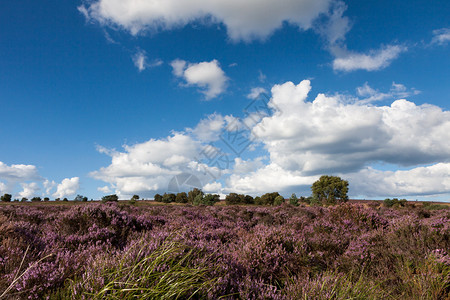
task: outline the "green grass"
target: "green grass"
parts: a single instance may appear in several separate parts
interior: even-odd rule
[[[141,243],[132,248],[118,261],[111,263],[101,259],[94,265],[94,269],[87,271],[81,280],[72,281],[68,287],[71,299],[82,299],[83,295],[90,299],[190,299],[206,293],[213,286],[216,279],[208,277],[210,270],[200,263],[195,264],[193,260],[198,256],[196,250],[190,249],[179,243],[167,240],[158,248],[148,255],[143,255],[145,248],[145,243]],[[98,284],[99,277],[103,279],[102,284]]]

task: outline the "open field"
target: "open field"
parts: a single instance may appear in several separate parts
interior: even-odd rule
[[[389,209],[368,203],[358,204],[352,203],[331,207],[313,207],[284,205],[275,207],[251,206],[223,206],[158,205],[152,201],[139,201],[134,205],[124,202],[108,204],[79,202],[13,203],[0,205],[0,299],[137,299],[185,299],[192,295],[194,299],[351,299],[450,299],[450,209],[432,210],[423,206]]]

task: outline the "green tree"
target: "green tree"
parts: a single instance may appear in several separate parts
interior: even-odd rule
[[[198,194],[195,198],[193,204],[196,205],[207,205],[211,206],[220,201],[220,196],[216,194],[208,194],[204,195],[202,194]]]
[[[273,204],[275,206],[279,206],[283,204],[285,200],[283,196],[279,195],[280,196],[275,197]]]
[[[299,205],[299,200],[294,192],[289,199],[289,203],[292,205],[297,206]]]
[[[311,186],[313,199],[317,201],[321,204],[331,205],[348,201],[348,195],[347,197],[349,183],[345,180],[341,179],[340,177],[334,176],[323,175]]]
[[[45,197],[43,200],[45,202],[46,202],[50,201],[49,197]]]
[[[277,192],[272,192],[274,193],[267,193],[261,196],[258,202],[261,204],[259,205],[274,205],[275,199],[281,195]]]
[[[139,195],[133,195],[130,200],[131,201],[136,201],[140,199]]]
[[[4,195],[0,197],[2,202],[11,202],[12,196],[13,195],[5,193]]]
[[[177,193],[176,197],[175,202],[180,203],[187,203],[188,201],[188,197],[186,193],[187,192],[181,192]]]
[[[29,200],[25,197],[24,196],[21,200],[21,202],[26,202]]]
[[[30,200],[33,202],[40,202],[42,200],[41,197],[34,197]]]
[[[74,199],[74,201],[87,201],[87,197],[85,197],[81,195],[78,194]]]
[[[162,202],[162,195],[158,194],[155,194],[154,197],[154,201],[158,202]]]
[[[194,189],[188,192],[188,203],[194,203],[195,198],[200,194],[203,197],[204,194],[203,191],[197,188],[194,188]]]
[[[165,193],[162,197],[162,202],[166,203],[170,203],[175,202],[176,198],[176,195],[172,193]]]
[[[113,195],[107,195],[102,197],[102,202],[118,202],[118,196],[115,194],[111,194]]]

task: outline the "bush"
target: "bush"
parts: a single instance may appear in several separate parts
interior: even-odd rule
[[[296,206],[300,205],[299,204],[299,200],[294,192],[289,199],[289,204]]]
[[[115,194],[111,195],[109,195],[102,197],[102,202],[118,202],[118,196]]]
[[[283,196],[282,198],[281,194],[280,196],[277,196],[274,200],[273,206],[274,204],[274,206],[278,206],[283,204],[285,200]]]
[[[30,200],[33,202],[40,202],[41,200],[41,198],[39,197],[34,197]]]

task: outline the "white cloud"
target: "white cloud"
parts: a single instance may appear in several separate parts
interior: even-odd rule
[[[4,195],[2,194],[7,193],[7,187],[5,183],[1,182],[0,183],[0,195]]]
[[[21,183],[23,190],[17,195],[22,198],[24,197],[29,199],[33,197],[38,196],[36,193],[40,190],[40,188],[36,182],[31,182],[33,183]]]
[[[116,151],[102,152],[112,157],[111,164],[99,170],[89,173],[93,178],[105,181],[116,188],[116,193],[121,196],[130,195],[134,193],[139,193],[145,196],[153,196],[153,192],[162,192],[167,190],[167,186],[170,180],[174,176],[184,172],[190,173],[189,164],[193,162],[200,151],[200,143],[188,135],[181,133],[175,133],[165,139],[156,140],[152,139],[148,141],[129,146],[125,144],[123,152]]]
[[[220,146],[216,144],[206,144],[215,140],[215,135],[226,127],[234,117],[214,114],[202,120],[193,129],[187,128],[183,133],[174,133],[166,139],[153,140],[130,146],[124,146],[124,151],[106,150],[100,146],[98,150],[112,157],[111,165],[91,173],[92,177],[105,181],[120,195],[130,195],[138,193],[150,198],[154,193],[167,191],[167,186],[173,176],[185,173],[192,174],[199,178],[208,192],[234,192],[256,194],[272,191],[288,193],[301,191],[308,194],[310,185],[322,174],[338,175],[350,181],[351,190],[356,194],[382,196],[414,194],[445,193],[449,191],[448,182],[450,159],[450,113],[430,104],[418,105],[402,99],[385,106],[377,106],[363,101],[345,102],[338,96],[327,96],[319,93],[312,101],[307,99],[312,86],[307,79],[296,85],[291,82],[273,86],[269,107],[273,109],[273,114],[264,116],[251,128],[269,155],[264,158],[264,153],[252,159],[235,157],[229,166],[220,168],[216,164],[198,160],[208,145],[208,151]],[[413,168],[408,171],[379,171],[369,167],[381,163]],[[390,95],[413,94],[413,90],[394,82],[386,94]],[[366,84],[357,90],[360,97],[376,97],[380,93]],[[218,174],[214,179],[207,174]]]
[[[348,72],[358,70],[374,71],[379,70],[385,68],[391,64],[394,59],[398,58],[399,54],[406,51],[408,49],[406,47],[397,45],[390,45],[377,50],[372,50],[367,54],[357,53],[344,51],[345,53],[337,55],[333,62],[333,69],[337,71],[343,71]]]
[[[391,87],[389,91],[384,93],[374,89],[366,82],[365,82],[363,86],[359,87],[356,89],[358,96],[364,98],[358,101],[361,103],[370,103],[375,101],[379,101],[387,99],[400,99],[419,94],[421,92],[413,88],[409,89],[404,85],[393,82]]]
[[[263,167],[264,165],[262,161],[264,159],[263,157],[259,157],[253,160],[243,160],[242,158],[238,157],[234,159],[234,166],[233,173],[236,174],[247,174],[255,171],[258,169]]]
[[[72,177],[74,178],[68,178],[64,179],[61,183],[57,185],[57,189],[55,193],[52,195],[56,198],[62,198],[74,195],[78,190],[80,186],[79,183],[79,177]]]
[[[148,68],[159,66],[163,64],[163,62],[159,59],[152,62],[148,62],[148,58],[146,53],[144,50],[138,49],[138,50],[132,57],[133,62],[136,67],[138,68],[139,72],[141,72]]]
[[[98,187],[97,190],[106,194],[111,192],[111,190],[109,186],[104,186],[102,187]]]
[[[204,185],[202,190],[207,193],[220,194],[223,188],[221,183],[217,182],[212,182],[214,183],[209,183],[205,185]]]
[[[447,44],[450,40],[450,28],[441,28],[443,29],[438,29],[433,31],[433,36],[432,43],[435,44],[443,45]]]
[[[257,88],[252,88],[250,93],[247,96],[247,98],[252,99],[256,99],[262,94],[266,94],[267,92],[267,90],[261,87],[255,87]]]
[[[332,46],[345,40],[345,36],[351,28],[350,20],[343,15],[347,8],[344,2],[338,1],[334,3],[331,11],[328,16],[327,20],[321,24],[319,23],[316,29],[318,33],[325,37],[329,46]]]
[[[207,101],[216,97],[225,91],[228,79],[224,72],[221,68],[217,60],[214,60],[210,62],[204,62],[192,64],[193,63],[188,64],[182,60],[174,60],[171,64],[175,76],[185,79],[187,86],[197,86],[201,88],[201,92],[205,95]]]
[[[192,128],[186,128],[186,132],[191,134],[198,140],[202,142],[210,142],[217,141],[220,137],[221,132],[230,124],[233,122],[239,122],[235,117],[229,115],[227,116],[223,116],[219,114],[215,113],[208,116],[200,121],[195,128],[191,129]]]
[[[363,195],[376,197],[380,195],[387,197],[430,195],[446,194],[450,193],[450,163],[439,163],[431,166],[413,168],[410,170],[386,171],[382,171],[371,168],[366,168],[356,173],[347,175],[347,178],[350,180],[352,189]]]
[[[332,0],[284,0],[280,1],[266,0],[249,0],[245,1],[235,0],[186,0],[182,1],[170,0],[156,0],[152,1],[140,0],[97,0],[77,9],[90,20],[94,20],[103,25],[124,28],[134,35],[142,32],[164,30],[181,27],[193,22],[202,21],[208,23],[220,23],[224,25],[231,40],[236,41],[250,41],[256,39],[264,39],[278,29],[282,27],[285,22],[304,30],[309,29],[316,18],[320,15],[328,12]]]
[[[9,181],[20,181],[37,180],[41,178],[38,173],[36,166],[32,165],[16,164],[9,166],[4,163],[0,161],[0,178]]]
[[[49,195],[51,194],[51,190],[56,186],[56,182],[54,181],[50,181],[47,179],[46,179],[43,184],[43,185],[45,189],[45,194]]]

